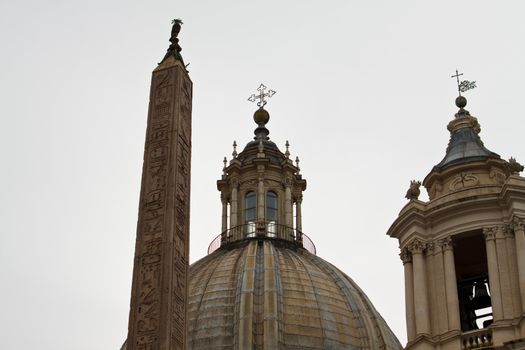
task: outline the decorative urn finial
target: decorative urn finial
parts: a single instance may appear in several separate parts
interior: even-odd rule
[[[405,196],[408,200],[417,200],[420,194],[420,189],[421,183],[420,181],[412,180],[410,182],[410,186]]]
[[[515,158],[511,157],[508,162],[507,167],[512,175],[517,175],[524,170],[524,166],[518,162]]]

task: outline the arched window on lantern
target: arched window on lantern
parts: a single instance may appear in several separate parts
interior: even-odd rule
[[[253,237],[255,234],[256,209],[256,193],[252,191],[246,193],[244,203],[244,219],[246,227],[246,233],[248,237]]]
[[[266,195],[266,211],[267,231],[269,236],[275,236],[277,232],[277,227],[276,227],[278,219],[278,197],[276,193],[272,191],[268,191]]]

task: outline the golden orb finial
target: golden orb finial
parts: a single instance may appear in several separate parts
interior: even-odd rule
[[[260,108],[256,110],[253,116],[255,123],[259,125],[263,125],[267,124],[270,118],[270,116],[268,112],[262,107],[260,107]]]
[[[458,96],[455,101],[456,106],[459,108],[464,108],[467,104],[467,99],[463,96]]]

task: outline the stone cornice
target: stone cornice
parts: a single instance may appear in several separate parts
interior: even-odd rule
[[[425,214],[425,207],[424,203],[415,200],[410,202],[404,207],[399,216],[393,223],[387,231],[387,235],[400,239],[409,227],[417,226],[424,227],[426,223]]]

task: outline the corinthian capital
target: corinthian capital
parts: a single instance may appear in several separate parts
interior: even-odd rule
[[[413,254],[422,254],[426,247],[426,244],[417,238],[411,242],[408,247],[409,251]]]
[[[453,250],[453,241],[451,237],[449,236],[445,238],[440,240],[439,239],[439,243],[442,248],[443,251],[452,250]]]
[[[523,219],[517,216],[513,216],[511,224],[511,226],[514,231],[519,230],[524,230],[524,223]]]
[[[427,242],[425,246],[425,251],[426,255],[432,255],[437,247],[434,241],[429,241],[431,242]]]
[[[409,249],[405,247],[406,248],[402,248],[400,253],[399,256],[403,263],[403,265],[407,263],[411,263],[412,261],[412,255],[409,250]]]
[[[503,235],[503,237],[508,238],[512,238],[514,237],[514,233],[513,226],[512,224],[505,224],[507,225],[503,225],[501,228]]]

